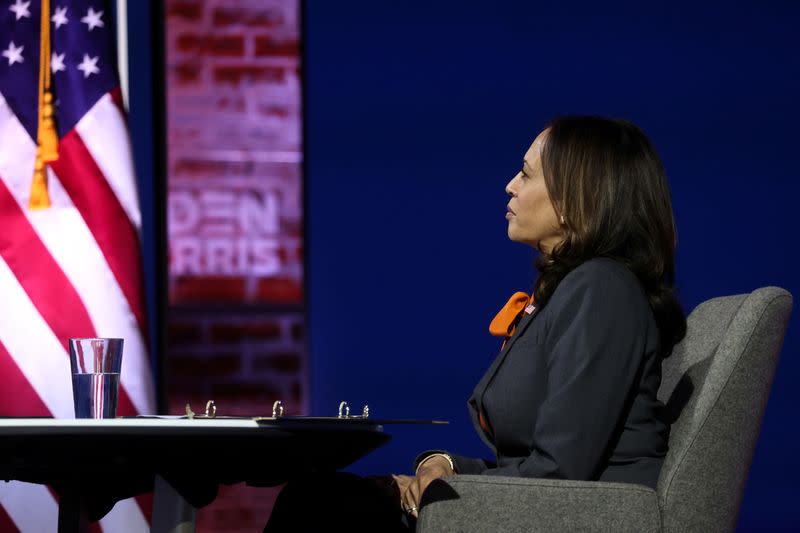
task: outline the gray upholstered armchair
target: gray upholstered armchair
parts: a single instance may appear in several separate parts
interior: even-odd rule
[[[437,480],[437,494],[448,494],[441,500],[428,502],[424,496],[417,532],[552,531],[709,532],[734,531],[748,473],[792,305],[792,296],[782,288],[766,287],[748,294],[711,299],[698,306],[689,316],[687,336],[663,364],[663,379],[659,394],[672,421],[668,453],[655,491],[645,486],[614,483],[458,475]]]

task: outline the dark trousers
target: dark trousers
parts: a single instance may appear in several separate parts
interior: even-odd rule
[[[308,475],[288,482],[277,497],[272,513],[264,529],[264,533],[341,531],[364,532],[408,533],[414,531],[415,520],[401,510],[399,490],[391,476],[379,476],[361,477],[347,473],[335,472]]]

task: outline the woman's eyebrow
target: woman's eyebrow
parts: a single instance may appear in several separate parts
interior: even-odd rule
[[[533,170],[532,169],[528,163],[524,158],[523,160],[523,167],[527,167],[529,170]]]

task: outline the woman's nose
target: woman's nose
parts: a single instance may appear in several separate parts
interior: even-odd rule
[[[515,194],[515,188],[514,186],[517,179],[519,175],[519,173],[518,173],[508,182],[505,188],[505,192],[510,196],[514,196]]]

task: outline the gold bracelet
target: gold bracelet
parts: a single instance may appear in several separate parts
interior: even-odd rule
[[[442,457],[448,462],[451,469],[454,474],[455,470],[453,459],[447,454],[441,453],[434,453],[429,455],[422,460],[418,465],[414,474],[417,475],[419,470],[430,458],[435,457]]]

